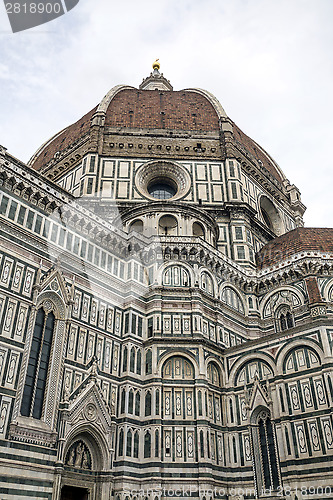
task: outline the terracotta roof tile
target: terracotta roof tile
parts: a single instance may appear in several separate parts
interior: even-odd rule
[[[273,161],[269,157],[265,155],[262,149],[235,124],[233,122],[234,135],[237,140],[247,149],[249,153],[257,159],[261,161],[263,165],[269,172],[272,176],[280,182],[283,180],[280,174],[275,166]]]
[[[259,269],[274,265],[286,260],[293,255],[302,252],[306,253],[311,251],[326,252],[333,254],[333,228],[297,228],[273,240],[264,246],[256,255],[257,265]]]
[[[185,130],[192,131],[219,131],[219,126],[218,117],[216,111],[207,99],[201,95],[193,92],[183,91],[168,91],[127,89],[118,93],[111,102],[106,115],[106,125],[114,127],[153,129]]]
[[[67,127],[59,136],[52,140],[45,146],[37,157],[32,164],[32,167],[36,170],[41,170],[54,156],[56,152],[65,150],[69,146],[74,142],[84,136],[88,133],[90,129],[91,119],[97,108],[97,106],[85,115],[79,120],[73,124]]]

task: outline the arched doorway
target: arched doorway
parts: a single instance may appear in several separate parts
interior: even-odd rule
[[[87,489],[68,486],[63,486],[62,490],[61,491],[61,500],[89,500],[89,493]]]
[[[58,491],[54,496],[55,500],[108,500],[110,488],[110,478],[101,481],[100,474],[104,471],[108,471],[107,466],[111,461],[111,454],[104,448],[101,440],[98,434],[94,433],[93,428],[89,430],[83,430],[69,439],[67,445],[64,449],[63,460],[63,469],[59,477],[58,484]]]

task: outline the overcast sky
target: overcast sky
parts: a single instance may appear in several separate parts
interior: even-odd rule
[[[121,83],[137,86],[150,73],[152,62],[158,57],[161,63],[161,70],[177,90],[189,87],[204,87],[217,97],[228,114],[244,132],[254,139],[277,161],[289,180],[300,188],[303,202],[308,208],[304,218],[307,226],[333,226],[333,173],[331,153],[333,133],[333,0],[131,0],[80,0],[79,4],[67,14],[45,25],[20,33],[12,34],[2,1],[0,5],[0,143],[19,159],[26,161],[42,143],[55,133],[78,119],[98,103],[110,88]]]

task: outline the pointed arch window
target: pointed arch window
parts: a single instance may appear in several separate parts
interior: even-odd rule
[[[123,353],[123,363],[122,370],[123,372],[127,371],[127,365],[128,353],[128,349],[125,345]]]
[[[284,306],[280,308],[279,308],[276,313],[276,327],[277,331],[282,331],[286,330],[295,326],[295,322],[294,317],[291,310],[289,306]]]
[[[135,414],[136,416],[140,416],[140,400],[141,400],[140,396],[140,392],[137,392],[135,398]]]
[[[159,432],[157,429],[155,432],[155,457],[158,457],[159,455]]]
[[[146,365],[145,370],[146,374],[151,374],[152,372],[152,351],[150,350],[149,349],[146,353]]]
[[[137,352],[137,358],[136,373],[139,375],[141,375],[141,352],[139,349]]]
[[[126,451],[126,456],[128,456],[130,457],[132,453],[132,434],[131,430],[128,430],[127,434]]]
[[[253,430],[253,447],[256,451],[255,456],[255,464],[258,492],[263,488],[268,489],[277,490],[280,484],[277,453],[273,425],[271,421],[269,412],[263,409],[258,415],[256,419],[256,424]]]
[[[42,416],[49,362],[52,344],[55,321],[55,317],[53,312],[46,313],[42,307],[37,312],[30,353],[21,407],[21,413],[23,416],[32,417],[40,420]]]
[[[136,348],[132,347],[130,355],[130,372],[133,372],[134,374],[135,368],[135,356],[136,352],[135,354],[135,349]]]
[[[134,458],[138,458],[139,452],[139,434],[137,430],[134,435],[133,450],[133,452]]]
[[[124,436],[124,432],[123,429],[121,429],[119,435],[119,442],[118,451],[118,455],[121,456],[123,455]]]
[[[145,399],[145,416],[150,416],[151,414],[151,392],[148,391],[146,394]]]
[[[150,458],[151,454],[151,435],[149,431],[147,431],[144,438],[144,458]]]
[[[204,435],[202,429],[200,432],[200,454],[201,458],[204,458]]]
[[[134,394],[133,390],[131,390],[129,391],[129,395],[128,412],[129,414],[133,414],[134,398]]]

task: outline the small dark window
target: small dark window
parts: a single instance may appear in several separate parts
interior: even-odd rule
[[[51,240],[52,242],[56,242],[58,233],[58,226],[54,223],[53,222],[51,236]],[[28,223],[30,212],[28,215],[27,223],[27,227],[28,227]]]
[[[237,187],[235,183],[231,183],[231,185],[232,197],[236,199],[237,197]]]
[[[9,219],[14,220],[15,217],[18,204],[16,202],[12,201],[10,207],[9,211],[8,216]]]
[[[141,399],[140,394],[141,393],[137,392],[135,398],[135,414],[136,416],[140,416],[140,405]]]
[[[126,456],[128,456],[130,457],[132,453],[132,434],[131,430],[128,430],[127,435],[126,452]]]
[[[160,394],[159,390],[156,390],[155,395],[155,414],[158,415],[159,415],[160,399]]]
[[[170,182],[160,181],[162,182],[155,182],[151,184],[148,188],[148,191],[151,196],[157,199],[162,200],[170,199],[171,198],[176,194],[177,190],[175,186]]]
[[[94,263],[97,267],[99,265],[100,255],[100,248],[99,250],[96,246],[95,250],[94,259]]]
[[[86,254],[86,251],[87,245],[86,241],[82,241],[80,254],[81,258],[85,258]]]
[[[135,359],[136,355],[134,347],[131,349],[130,360],[130,372],[134,372],[135,370]]]
[[[138,458],[139,450],[139,436],[138,432],[135,432],[134,436],[134,440],[133,451],[134,458]]]
[[[87,194],[92,194],[93,188],[93,178],[88,178],[87,187]]]
[[[152,372],[152,354],[151,350],[148,350],[146,353],[146,370],[145,368],[146,374],[151,374]]]
[[[43,233],[43,237],[48,238],[49,234],[50,226],[50,221],[46,220],[45,220],[44,224]]]
[[[204,458],[204,437],[202,429],[200,432],[200,452],[201,458]]]
[[[93,157],[91,157],[90,161],[89,172],[94,172],[95,168],[96,159],[93,155]]]
[[[35,215],[33,211],[29,210],[26,223],[26,227],[31,230],[33,225],[34,215]],[[53,226],[55,226],[54,224]],[[54,239],[53,241],[55,241]]]
[[[0,206],[0,214],[3,215],[6,213],[7,208],[9,200],[9,198],[5,196],[3,196]]]
[[[145,398],[145,416],[150,416],[151,414],[151,393],[149,392],[147,392]]]
[[[26,212],[26,208],[22,206],[21,205],[18,216],[17,221],[20,225],[23,225]]]
[[[128,349],[125,345],[123,352],[123,363],[122,370],[123,372],[127,371],[127,365],[128,353]]]
[[[137,352],[137,360],[136,373],[139,375],[141,375],[141,352],[139,349]]]
[[[121,429],[119,435],[119,442],[118,451],[118,455],[121,456],[123,455],[124,436],[124,432],[123,429]]]
[[[243,240],[243,231],[242,227],[235,227],[235,236],[236,240]]]
[[[155,432],[155,457],[158,457],[159,455],[159,433],[157,429]]]
[[[126,397],[126,393],[125,389],[123,389],[121,395],[121,407],[120,411],[121,413],[125,413],[125,405]]]
[[[37,215],[35,223],[34,232],[38,234],[40,234],[41,230],[42,220],[43,220],[41,216],[39,215]]]
[[[234,163],[233,161],[229,161],[229,169],[230,177],[235,177],[235,172]]]
[[[129,395],[128,412],[129,414],[133,414],[134,400],[134,395],[133,390],[130,390]]]
[[[238,246],[237,249],[237,256],[239,260],[244,260],[245,258],[245,250],[244,246]]]
[[[144,442],[144,458],[149,458],[151,455],[151,436],[150,432],[146,432]]]

